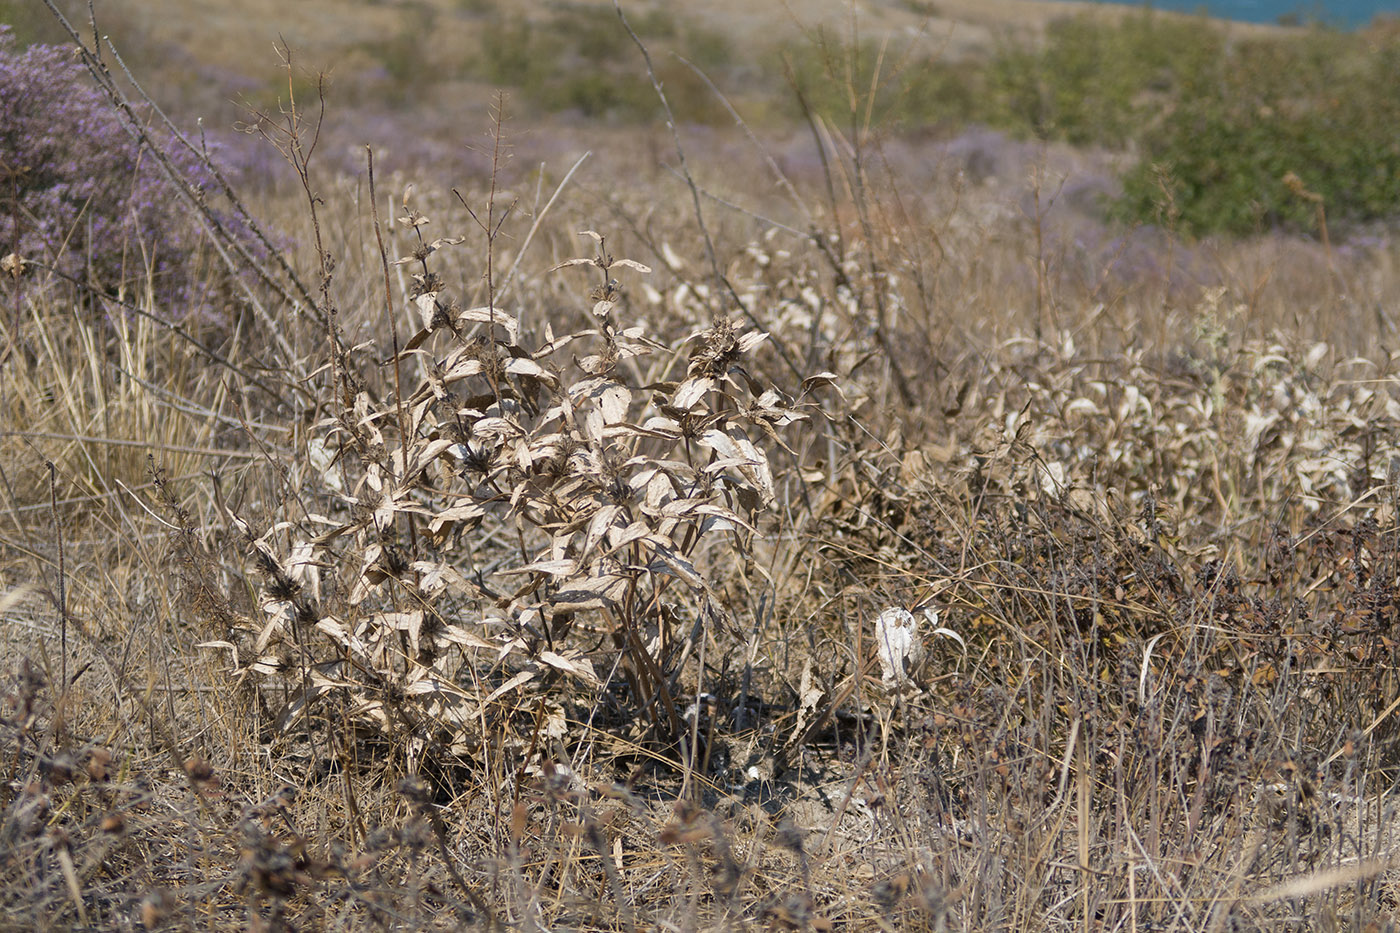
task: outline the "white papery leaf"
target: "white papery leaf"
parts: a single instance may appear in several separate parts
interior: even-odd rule
[[[737,346],[739,351],[745,353],[749,352],[768,338],[769,334],[765,332],[760,332],[755,331],[744,334],[738,341]]]
[[[580,265],[597,265],[596,259],[587,258],[572,258],[560,262],[550,268],[547,272],[552,272],[564,268]]]
[[[801,739],[815,719],[819,709],[819,704],[826,692],[814,676],[813,666],[810,657],[804,663],[798,690],[799,707],[793,733],[793,740]]]
[[[498,571],[503,575],[521,574],[534,572],[548,574],[554,576],[568,576],[577,572],[578,566],[576,560],[564,558],[566,559],[542,560],[517,568]]]
[[[615,383],[603,388],[599,402],[604,421],[607,425],[614,425],[625,421],[632,398],[632,394],[627,387]]]
[[[629,584],[629,578],[618,574],[606,574],[574,583],[568,584],[567,588],[556,592],[551,600],[551,604],[556,611],[563,611],[600,608],[614,605],[624,596]]]
[[[610,553],[633,542],[646,537],[650,529],[644,522],[636,521],[625,527],[613,526],[608,529],[608,540]]]
[[[372,620],[376,624],[390,630],[400,631],[407,634],[411,653],[415,656],[420,652],[420,635],[425,614],[420,610],[403,612],[385,612],[375,615]]]
[[[482,705],[488,704],[507,693],[530,681],[535,675],[534,671],[527,670],[519,673],[503,684],[486,697]]]
[[[383,534],[393,523],[397,506],[392,496],[386,494],[376,506],[372,516],[376,530]]]
[[[307,448],[308,461],[310,465],[320,476],[327,486],[336,492],[343,492],[343,486],[338,470],[334,469],[337,452],[328,448],[323,437],[313,437],[308,441]]]
[[[706,375],[686,379],[677,389],[672,399],[673,407],[688,410],[701,400],[707,392],[713,388],[716,380]]]
[[[586,561],[594,548],[605,534],[609,534],[613,522],[623,510],[620,506],[613,504],[608,504],[599,509],[590,521],[583,547],[579,555],[580,561]]]
[[[593,686],[597,686],[601,684],[590,662],[576,651],[566,656],[546,650],[540,653],[539,660],[543,663],[577,677]]]
[[[532,359],[523,358],[513,358],[506,363],[506,371],[513,374],[531,376],[553,384],[555,378]]]
[[[885,609],[877,618],[875,628],[878,661],[882,672],[882,682],[888,687],[900,687],[912,684],[912,674],[916,672],[924,657],[924,647],[916,618],[911,612],[902,608],[893,607]]]
[[[430,329],[437,313],[438,306],[436,300],[437,292],[429,292],[418,296],[414,301],[418,312],[421,325],[424,329]]]
[[[931,626],[930,636],[942,636],[950,638],[959,644],[965,654],[969,647],[963,637],[953,630],[939,625],[940,617],[936,610],[926,608],[922,611],[925,618]]]
[[[500,308],[482,307],[460,310],[456,319],[458,324],[469,323],[486,323],[498,325],[505,329],[510,343],[518,343],[519,321],[513,316],[504,312]]]

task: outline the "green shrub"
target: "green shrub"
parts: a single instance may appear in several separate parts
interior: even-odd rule
[[[681,52],[684,56],[699,67],[707,71],[714,71],[731,67],[734,62],[734,48],[729,36],[724,33],[689,24],[681,34],[682,44]]]
[[[676,17],[670,11],[663,9],[653,9],[635,16],[629,16],[629,20],[634,30],[640,37],[668,39],[676,37],[678,29]]]
[[[472,70],[477,77],[497,85],[518,89],[526,102],[544,112],[575,110],[587,116],[621,122],[644,122],[654,119],[660,106],[627,34],[615,16],[591,8],[563,7],[542,23],[519,19],[502,19],[493,24]],[[688,25],[682,29],[671,15],[658,12],[631,24],[638,34],[666,40],[652,47],[653,61],[672,106],[683,120],[713,124],[729,117],[703,79],[666,49],[673,48],[708,74],[715,75],[731,64],[733,50],[725,35]]]
[[[570,54],[575,60],[595,65],[617,62],[632,50],[631,40],[611,8],[565,6],[555,11],[549,22],[549,31],[567,44]]]
[[[936,125],[964,123],[978,118],[978,103],[983,82],[981,68],[970,63],[949,63],[902,49],[867,41],[853,46],[819,30],[815,40],[784,44],[777,52],[781,60],[775,70],[787,69],[793,84],[814,113],[843,124],[855,117],[862,121],[911,128]],[[788,117],[801,117],[800,103],[793,98],[786,109]]]
[[[1053,22],[1039,46],[1006,44],[987,59],[950,62],[927,56],[919,46],[848,41],[829,31],[774,47],[765,60],[778,120],[799,121],[805,106],[833,123],[918,128],[985,124],[1023,136],[1140,151],[1141,162],[1125,174],[1116,214],[1133,222],[1155,221],[1170,197],[1174,221],[1184,233],[1243,232],[1278,226],[1309,231],[1317,226],[1317,195],[1334,222],[1394,217],[1400,204],[1400,104],[1392,89],[1400,69],[1400,29],[1379,25],[1357,35],[1316,28],[1305,35],[1232,42],[1207,19],[1164,15],[1145,10],[1112,22],[1082,14]],[[561,6],[546,21],[496,21],[482,47],[476,73],[495,84],[519,88],[525,101],[544,111],[571,110],[624,123],[653,120],[658,106],[620,23],[597,9]],[[723,87],[736,57],[726,37],[667,15],[641,17],[658,73],[676,112],[689,122],[722,123],[729,118],[703,79],[670,53],[674,49]],[[1283,184],[1290,172],[1302,181],[1307,197]],[[790,80],[799,93],[784,93],[777,76]]]
[[[576,110],[585,116],[635,122],[649,118],[659,106],[649,82],[643,77],[613,73],[601,70],[581,72],[560,80],[553,81],[538,90],[534,97],[535,102],[550,111]]]
[[[1019,133],[1078,144],[1123,145],[1160,109],[1163,102],[1194,93],[1218,66],[1223,46],[1223,34],[1201,21],[1162,17],[1148,10],[1113,25],[1084,15],[1052,22],[1042,48],[1011,45],[1001,48],[987,67],[987,92],[980,119]]]
[[[539,87],[552,75],[559,44],[554,37],[542,34],[530,21],[522,19],[503,19],[493,23],[482,43],[475,73],[495,85],[523,88]]]
[[[1126,175],[1119,214],[1133,220],[1152,219],[1169,195],[1181,230],[1189,234],[1220,232],[1239,234],[1276,227],[1315,232],[1319,197],[1330,222],[1343,224],[1391,218],[1400,213],[1400,140],[1393,129],[1400,124],[1400,104],[1393,90],[1400,49],[1396,36],[1378,31],[1362,38],[1318,30],[1298,38],[1262,40],[1241,44],[1227,55],[1218,81],[1178,103],[1161,124],[1142,135],[1142,161]],[[1303,192],[1284,183],[1290,173],[1303,183]]]
[[[387,80],[381,90],[391,102],[400,103],[411,98],[418,90],[427,63],[424,57],[424,36],[431,34],[436,27],[436,18],[431,10],[424,8],[408,14],[397,34],[364,44],[364,51],[383,68]]]
[[[45,43],[56,44],[65,41],[67,37],[51,15],[38,0],[0,0],[0,22],[9,26],[16,46],[22,49],[34,43]]]

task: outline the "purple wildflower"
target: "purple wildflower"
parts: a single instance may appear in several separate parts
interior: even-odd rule
[[[0,205],[0,254],[14,253],[41,268],[25,279],[28,287],[47,287],[67,278],[98,292],[134,300],[143,297],[148,281],[164,314],[173,319],[210,315],[205,305],[213,292],[197,258],[201,233],[192,211],[153,156],[136,143],[69,49],[41,44],[19,51],[8,27],[0,25]],[[177,152],[171,157],[185,183],[197,189],[207,180],[194,157]]]

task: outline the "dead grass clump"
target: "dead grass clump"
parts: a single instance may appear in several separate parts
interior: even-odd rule
[[[1129,358],[1112,361],[1039,353],[1031,370],[1011,351],[968,390],[965,402],[981,413],[921,442],[854,452],[839,472],[814,541],[836,572],[816,584],[813,595],[857,607],[846,637],[879,641],[876,608],[891,603],[926,607],[956,638],[939,639],[924,626],[927,661],[868,727],[874,751],[868,796],[884,807],[883,833],[960,902],[954,912],[971,926],[1037,927],[1092,915],[1106,923],[1208,925],[1227,922],[1275,928],[1290,916],[1277,893],[1304,877],[1371,878],[1378,869],[1366,855],[1392,849],[1387,817],[1396,761],[1390,753],[1396,656],[1388,632],[1397,536],[1391,459],[1397,400],[1372,361],[1333,359],[1329,348],[1252,344],[1218,356],[1177,359],[1161,371]],[[1317,880],[1303,927],[1348,913],[1385,910],[1391,895],[1371,885],[1358,900],[1338,881]]]

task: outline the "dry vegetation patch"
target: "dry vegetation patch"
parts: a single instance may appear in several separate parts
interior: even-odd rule
[[[453,190],[404,178],[322,172],[314,113],[289,107],[249,121],[287,158],[290,182],[249,215],[278,228],[276,253],[232,253],[233,234],[206,233],[243,274],[220,279],[228,315],[178,325],[154,288],[139,299],[9,275],[0,320],[0,581],[0,899],[3,928],[492,929],[1376,930],[1395,927],[1396,660],[1400,573],[1400,403],[1393,356],[1394,246],[1349,249],[1276,238],[1184,244],[1158,232],[1096,246],[1063,181],[1082,156],[985,137],[947,146],[811,119],[811,143],[740,144],[689,133],[655,144],[675,173],[637,172],[635,139],[539,175],[509,167],[511,136],[499,102],[480,154],[491,174]]]

